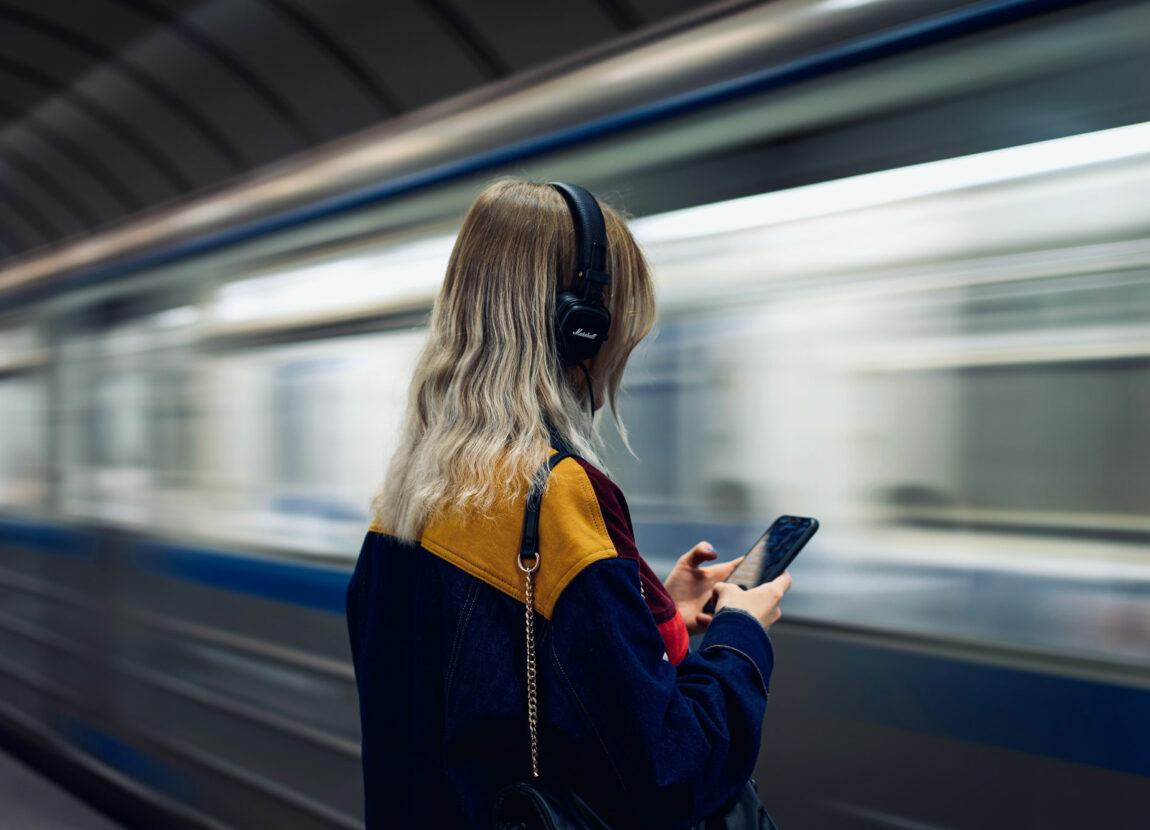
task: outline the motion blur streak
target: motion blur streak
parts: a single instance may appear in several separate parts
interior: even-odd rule
[[[646,242],[722,234],[775,223],[793,221],[941,193],[1144,155],[1150,144],[1150,123],[1113,129],[860,176],[679,211],[640,220],[636,225]]]
[[[782,827],[1142,827],[1150,768],[1150,95],[1150,4],[1107,1],[1082,5],[915,48],[507,164],[499,173],[579,182],[639,215],[633,224],[659,279],[660,324],[631,360],[622,407],[637,457],[630,456],[604,418],[605,454],[630,503],[641,551],[662,571],[700,538],[735,557],[780,513],[817,516],[822,529],[790,569],[795,583],[772,635],[779,656],[757,778]],[[342,591],[391,452],[431,306],[463,211],[490,178],[487,170],[183,258],[125,277],[69,286],[0,315],[0,728],[22,723],[185,811],[230,827],[360,827],[359,730],[342,616]],[[818,30],[818,3],[772,3],[773,15],[798,10],[823,47],[882,28],[868,12],[891,4],[851,4],[851,32]],[[520,111],[519,120],[462,141],[458,161],[556,128]],[[666,100],[669,82],[620,74],[614,94],[629,107]],[[578,124],[593,92],[555,78],[548,110]],[[778,54],[807,54],[797,34]]]

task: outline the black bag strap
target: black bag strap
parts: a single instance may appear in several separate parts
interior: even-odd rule
[[[552,470],[563,460],[572,456],[564,451],[557,451],[547,459],[537,472],[537,480],[529,493],[526,505],[519,557],[521,565],[527,567],[538,554],[539,544],[539,521],[544,485]]]
[[[534,629],[534,575],[540,565],[539,542],[539,518],[544,485],[554,467],[568,455],[562,451],[557,451],[538,469],[527,499],[518,565],[525,576],[524,603],[525,607],[526,685],[532,775],[532,779],[538,779],[538,707]]]

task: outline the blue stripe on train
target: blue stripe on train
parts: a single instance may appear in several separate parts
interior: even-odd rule
[[[855,643],[836,649],[835,676],[858,678],[848,694],[839,689],[826,697],[836,716],[1008,749],[1143,776],[1150,776],[1150,689],[1122,686]],[[808,690],[813,697],[825,694],[819,690]]]
[[[65,716],[61,718],[61,732],[81,749],[113,769],[154,789],[185,803],[196,803],[195,787],[189,779],[147,752],[124,740],[75,717]]]
[[[0,544],[51,554],[73,556],[93,556],[95,549],[94,538],[91,533],[60,525],[7,516],[0,518]]]
[[[316,565],[280,559],[238,555],[225,551],[168,543],[145,543],[138,548],[144,566],[154,572],[211,587],[297,605],[342,615],[345,611],[345,593],[351,574],[351,569]]]

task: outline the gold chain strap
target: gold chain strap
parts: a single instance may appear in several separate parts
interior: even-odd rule
[[[526,678],[532,773],[533,779],[539,779],[538,764],[537,719],[538,715],[533,611],[533,577],[539,566],[539,555],[536,551],[533,565],[529,567],[524,565],[522,559],[518,560],[520,569],[525,573],[525,617],[526,639]]]

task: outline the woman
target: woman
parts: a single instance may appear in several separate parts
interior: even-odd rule
[[[744,787],[756,762],[773,655],[765,630],[775,619],[789,576],[747,592],[722,582],[737,563],[701,567],[717,555],[703,542],[682,557],[664,586],[638,554],[623,494],[602,471],[593,440],[593,409],[606,398],[614,406],[627,357],[654,323],[654,299],[649,268],[620,216],[573,186],[501,181],[482,192],[464,220],[431,318],[429,340],[416,369],[404,428],[348,591],[348,621],[360,700],[367,827],[488,827],[496,791],[531,776],[524,665],[525,585],[518,558],[527,495],[554,450],[571,453],[545,478],[533,599],[539,696],[538,758],[541,776],[574,789],[614,827],[679,827],[718,811]],[[688,654],[688,634],[706,631],[700,650]],[[712,597],[717,601],[713,617],[702,610]]]

